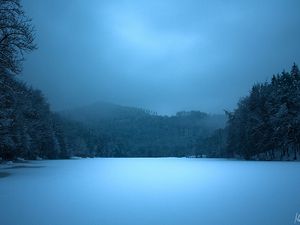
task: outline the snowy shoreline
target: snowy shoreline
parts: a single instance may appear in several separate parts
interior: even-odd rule
[[[247,159],[247,160],[239,156],[238,156],[231,158],[223,158],[195,157],[173,157],[180,159],[180,158],[203,159],[222,159],[226,160],[245,161],[250,161],[248,162],[257,161],[263,161],[261,162],[269,161],[280,162],[278,161],[287,162],[300,162],[300,154],[297,155],[297,159],[295,160],[293,154],[282,156],[277,152],[275,150],[275,153],[271,154],[271,152],[263,153],[260,154],[252,157],[253,158]],[[0,170],[5,169],[11,169],[25,167],[23,168],[29,167],[27,168],[37,167],[39,166],[34,166],[36,162],[50,161],[59,160],[79,160],[86,159],[86,158],[79,157],[75,156],[68,159],[41,159],[31,160],[19,159],[12,161],[3,161],[5,160],[0,161]],[[103,158],[118,159],[123,158],[121,157],[93,157],[96,158]],[[156,157],[129,157],[130,158],[154,158],[152,159],[158,158]],[[169,158],[171,157],[157,157],[159,158]],[[122,157],[125,159],[128,158],[128,157]]]

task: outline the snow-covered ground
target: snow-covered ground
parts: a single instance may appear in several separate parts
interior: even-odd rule
[[[285,225],[294,224],[296,213],[300,211],[300,162],[255,162],[206,159],[190,159],[160,158],[158,159],[94,159],[47,161],[39,161],[9,169],[5,168],[0,169],[0,173],[10,173],[11,175],[0,179],[0,225],[6,225],[202,225]]]

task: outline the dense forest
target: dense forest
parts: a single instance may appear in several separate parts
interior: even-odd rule
[[[196,147],[196,155],[200,156],[204,154],[210,157],[218,157],[235,158],[255,160],[299,160],[300,156],[300,74],[298,66],[294,63],[290,72],[283,71],[281,74],[273,75],[270,82],[260,83],[255,84],[250,91],[249,95],[243,98],[239,101],[236,109],[232,112],[226,111],[227,119],[226,127],[215,131],[212,135],[207,138],[200,140]]]
[[[190,156],[196,154],[195,144],[197,140],[206,138],[216,130],[225,126],[225,116],[211,115],[195,111],[178,113],[174,116],[160,116],[155,113],[146,110],[109,104],[100,103],[85,107],[57,113],[51,112],[49,105],[40,91],[29,87],[15,78],[2,73],[1,80],[1,108],[0,113],[1,134],[0,145],[1,149],[0,157],[7,160],[20,158],[29,159],[44,158],[48,159],[67,158],[72,156],[91,157],[144,157],[173,156]]]
[[[226,119],[224,115],[210,115],[199,111],[179,112],[173,116],[161,116],[154,112],[147,110],[130,107],[125,107],[107,103],[97,103],[92,105],[59,113],[62,118],[73,120],[82,124],[94,133],[100,134],[99,136],[107,138],[102,138],[102,145],[96,145],[91,149],[96,149],[97,156],[121,156],[125,157],[130,156],[142,157],[175,156],[189,156],[196,155],[196,143],[200,140],[207,138],[217,129],[224,128]]]
[[[236,110],[232,113],[228,113],[229,118],[226,130],[227,134],[227,151],[229,155],[234,156],[238,155],[246,159],[282,159],[286,158],[295,160],[299,157],[300,137],[300,74],[298,66],[295,63],[289,73],[284,71],[280,74],[273,76],[271,81],[254,85],[251,90],[249,96],[241,99]]]
[[[59,112],[52,112],[48,103],[42,92],[31,87],[19,80],[18,76],[21,72],[25,53],[31,52],[37,48],[34,42],[34,29],[31,24],[31,20],[25,15],[19,0],[0,1],[0,152],[0,160],[31,159],[44,158],[48,159],[69,158],[73,156],[92,157],[167,157],[171,156],[180,157],[184,156],[207,157],[236,157],[248,159],[298,159],[300,151],[300,74],[297,65],[293,65],[291,72],[284,72],[274,76],[270,82],[254,85],[249,95],[240,100],[236,109],[232,112],[226,112],[227,116],[207,114],[199,111],[180,112],[173,116],[161,116],[154,112],[142,109],[127,107],[106,103],[100,103],[76,109]]]
[[[270,160],[275,159],[297,159],[299,155],[300,126],[299,122],[300,100],[300,75],[298,67],[295,63],[290,72],[284,72],[273,76],[271,81],[253,86],[249,95],[241,99],[236,109],[232,112],[226,112],[228,120],[223,115],[212,115],[197,111],[185,112],[180,112],[173,116],[161,116],[154,112],[142,109],[127,107],[106,103],[98,103],[88,106],[56,113],[51,112],[49,105],[40,91],[30,88],[12,76],[2,73],[1,78],[0,120],[1,126],[0,135],[1,157],[5,159],[14,159],[18,157],[31,159],[40,158],[68,158],[72,156],[95,157],[161,157],[172,156],[179,157],[183,156],[208,157],[233,157],[237,158]]]

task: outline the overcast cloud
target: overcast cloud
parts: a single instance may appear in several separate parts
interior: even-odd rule
[[[105,101],[151,109],[163,114],[169,114],[181,110],[199,110],[214,113],[221,113],[223,109],[233,109],[239,98],[247,94],[253,83],[266,81],[273,74],[289,68],[293,62],[300,63],[300,0],[254,0],[250,1],[192,0],[122,0],[72,0],[23,0],[23,4],[28,15],[32,18],[37,31],[38,50],[27,56],[22,77],[27,82],[45,93],[54,110],[60,110],[85,105],[99,101]]]

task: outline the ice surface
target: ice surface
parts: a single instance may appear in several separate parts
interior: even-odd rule
[[[11,175],[0,179],[0,225],[6,225],[202,225],[283,225],[294,224],[295,216],[300,210],[300,162],[256,162],[204,159],[189,159],[165,158],[149,159],[142,159],[89,159],[33,162],[30,166],[17,167],[13,169],[2,169],[0,172],[11,173]]]

